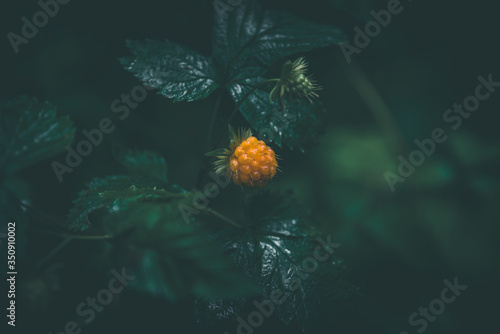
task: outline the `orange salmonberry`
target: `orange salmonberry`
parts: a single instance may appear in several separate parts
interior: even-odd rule
[[[274,151],[265,145],[266,144],[259,143],[255,137],[251,136],[244,141],[239,145],[231,156],[230,165],[233,166],[237,161],[238,167],[236,170],[233,168],[228,169],[228,174],[232,175],[235,174],[239,176],[239,180],[249,187],[261,187],[267,185],[268,181],[276,174],[276,169],[278,165],[276,160]],[[241,148],[245,152],[237,158],[235,152]],[[245,175],[243,178],[241,174]]]
[[[253,136],[249,130],[244,131],[240,130],[237,135],[230,127],[231,140],[230,149],[222,151],[222,155],[218,155],[219,160],[215,162],[217,173],[226,173],[233,181],[237,185],[244,184],[249,187],[264,187],[275,175],[278,167],[275,152],[262,141]]]

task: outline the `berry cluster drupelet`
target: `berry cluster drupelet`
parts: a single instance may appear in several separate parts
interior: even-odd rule
[[[244,184],[250,187],[261,187],[267,185],[268,181],[272,179],[276,173],[278,165],[276,159],[275,152],[262,141],[252,136],[243,141],[234,151],[230,158],[228,173],[231,177],[235,184],[239,185]]]
[[[289,91],[294,94],[302,94],[305,96],[311,95],[316,96],[315,89],[313,83],[302,73],[300,73],[295,76],[293,76],[287,79],[288,87],[289,87]]]

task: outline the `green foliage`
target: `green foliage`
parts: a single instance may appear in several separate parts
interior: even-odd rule
[[[206,58],[186,48],[169,41],[164,42],[148,40],[141,42],[128,40],[128,45],[134,56],[120,59],[126,69],[132,72],[147,85],[159,89],[161,94],[178,101],[190,101],[205,98],[219,86],[224,86],[229,90],[234,101],[238,103],[249,90],[264,80],[263,76],[272,64],[287,56],[325,46],[336,45],[346,40],[345,35],[336,27],[311,22],[287,13],[269,11],[265,13],[256,1],[249,1],[241,4],[221,20],[215,15],[212,36],[212,58]],[[311,139],[300,135],[312,126],[316,119],[313,107],[293,105],[286,109],[269,102],[268,92],[256,90],[244,101],[241,110],[242,114],[258,133],[267,134],[267,139],[280,146],[285,143],[292,148],[302,148],[302,143]],[[277,126],[273,111],[277,108],[278,112],[293,119],[284,131],[282,124]]]
[[[23,96],[12,101],[0,106],[0,170],[5,174],[9,175],[14,173],[25,167],[32,165],[39,161],[55,155],[60,152],[73,141],[75,130],[68,116],[56,117],[56,108],[47,102],[40,102],[36,99]]]
[[[142,41],[134,41],[128,40],[127,45],[132,51],[135,57],[128,57],[120,59],[121,64],[129,71],[136,74],[136,76],[148,86],[159,89],[160,93],[169,98],[173,98],[176,101],[192,101],[204,98],[211,94],[217,87],[214,71],[209,59],[196,53],[196,52],[167,40],[162,42],[150,40]]]
[[[330,297],[337,299],[349,294],[350,289],[343,281],[343,266],[336,256],[331,255],[323,261],[317,261],[317,266],[310,267],[311,263],[303,264],[306,258],[314,258],[315,249],[320,247],[322,256],[327,253],[316,239],[321,236],[306,215],[302,213],[300,207],[289,193],[268,191],[249,197],[246,202],[246,214],[247,220],[246,229],[230,228],[221,229],[213,235],[215,241],[223,248],[225,253],[250,277],[262,287],[261,298],[271,301],[273,291],[279,290],[284,293],[279,299],[283,298],[284,303],[274,303],[275,315],[286,324],[296,321],[304,330],[318,307]],[[243,299],[238,302],[215,300],[208,303],[198,303],[198,312],[202,319],[212,319],[234,318],[242,313],[248,301]],[[322,236],[326,241],[326,236]]]
[[[141,199],[140,195],[136,196],[129,190],[137,188],[136,183],[130,177],[123,175],[117,176],[108,176],[104,178],[96,178],[87,184],[86,188],[79,193],[68,215],[68,228],[77,231],[83,231],[90,227],[91,223],[88,217],[92,212],[102,208],[106,208],[112,212],[115,198],[108,196],[104,196],[105,192],[112,191],[116,194],[120,194],[130,201]],[[147,187],[149,184],[140,184],[139,187]]]
[[[167,164],[163,157],[154,152],[120,149],[113,152],[117,162],[128,171],[124,174],[92,179],[75,199],[67,217],[67,228],[75,232],[98,231],[100,235],[85,237],[101,240],[98,248],[103,250],[100,261],[116,268],[125,267],[134,278],[129,285],[142,292],[174,301],[192,294],[197,298],[200,319],[232,319],[255,299],[270,299],[276,290],[282,291],[284,303],[275,305],[275,314],[285,325],[295,321],[304,330],[322,303],[331,302],[337,303],[352,290],[343,280],[344,267],[336,257],[331,256],[333,249],[322,249],[328,256],[311,270],[305,259],[314,257],[321,245],[317,240],[320,234],[289,193],[264,191],[257,191],[245,199],[245,220],[237,227],[212,222],[215,218],[232,221],[210,208],[192,209],[199,214],[187,220],[182,209],[194,205],[195,193],[188,192],[167,180]],[[223,20],[215,20],[212,35],[212,57],[206,57],[170,41],[127,41],[133,56],[120,59],[121,64],[149,87],[158,89],[161,94],[176,101],[193,101],[205,98],[220,87],[226,88],[244,117],[264,140],[303,150],[303,144],[314,138],[319,121],[317,105],[295,101],[286,104],[282,93],[278,99],[270,99],[268,83],[282,81],[265,78],[271,65],[291,55],[321,47],[339,44],[346,38],[338,28],[310,22],[287,13],[263,11],[256,1],[247,1],[236,8]],[[75,130],[67,117],[56,117],[54,106],[23,97],[2,107],[1,144],[5,149],[0,161],[2,173],[9,175],[37,161],[58,153],[73,140]],[[299,87],[305,74],[305,62],[301,58],[284,79]],[[2,200],[1,212],[21,214],[17,205],[10,209],[14,192],[0,192]],[[316,96],[311,83],[306,97]]]
[[[94,179],[80,195],[69,215],[70,229],[84,230],[90,227],[89,215],[104,207],[105,213],[98,226],[108,235],[120,241],[114,243],[110,253],[114,264],[128,267],[137,278],[130,284],[137,289],[174,301],[189,292],[208,300],[198,302],[198,310],[201,319],[229,318],[244,308],[249,296],[256,295],[259,290],[262,298],[269,299],[273,290],[279,289],[284,292],[285,303],[276,306],[276,315],[286,324],[296,319],[304,329],[315,310],[327,296],[338,296],[349,290],[342,283],[343,268],[339,261],[329,258],[308,274],[303,263],[305,258],[314,256],[315,249],[322,246],[315,240],[319,234],[296,203],[290,193],[272,192],[257,192],[246,200],[244,227],[217,227],[209,240],[207,231],[200,226],[200,217],[190,224],[184,220],[180,205],[188,206],[193,200],[192,194],[177,190],[159,188],[153,184],[161,184],[168,187],[166,179],[166,164],[160,156],[150,152],[124,150],[117,154],[119,161],[133,172],[135,176],[110,176],[103,179]],[[144,179],[150,169],[156,172],[150,175],[159,175],[148,180]],[[229,260],[239,267],[240,272],[231,266]]]
[[[124,247],[116,249],[117,262],[131,268],[136,278],[131,285],[139,290],[144,291],[156,296],[160,296],[172,301],[187,294],[192,293],[199,297],[208,298],[218,297],[229,298],[244,296],[256,292],[255,286],[224,257],[220,251],[211,242],[203,228],[196,224],[186,224],[179,210],[179,204],[186,202],[186,196],[179,196],[171,195],[169,200],[165,195],[158,203],[149,203],[133,204],[124,209],[119,204],[118,213],[111,215],[104,220],[103,227],[108,234],[113,235],[129,231],[121,240]]]
[[[489,75],[464,66],[462,59],[497,60],[491,51],[477,52],[478,46],[491,44],[483,25],[495,22],[495,13],[461,25],[471,7],[456,1],[446,32],[442,33],[442,15],[450,12],[449,4],[427,13],[427,24],[419,24],[425,5],[403,2],[404,14],[387,17],[388,1],[330,0],[320,3],[266,3],[260,0],[219,0],[200,3],[163,2],[151,12],[146,5],[126,29],[113,29],[115,40],[133,39],[124,46],[98,37],[108,20],[102,20],[84,29],[95,38],[80,38],[76,27],[31,45],[29,54],[5,63],[9,94],[23,87],[38,96],[49,96],[73,116],[83,139],[65,159],[72,177],[56,184],[50,162],[72,142],[76,130],[68,117],[61,117],[50,103],[22,97],[0,106],[0,222],[0,237],[5,238],[8,221],[16,221],[16,262],[20,274],[16,282],[16,305],[20,306],[17,326],[22,333],[65,331],[66,320],[73,320],[85,332],[132,332],[143,325],[179,333],[325,333],[398,333],[408,329],[408,315],[438,297],[443,280],[458,276],[461,283],[471,286],[470,305],[480,305],[482,296],[490,296],[498,273],[498,199],[500,195],[498,133],[493,104],[498,94],[496,74],[490,74],[490,84],[475,89],[481,107],[468,115],[455,107],[471,108],[475,77]],[[265,141],[276,153],[281,171],[266,188],[238,187],[223,181],[234,146],[220,145],[229,125],[224,120]],[[371,20],[371,9],[392,25],[366,48],[354,73],[342,58],[342,50],[319,50],[348,40],[333,22],[349,30]],[[473,332],[487,307],[473,313],[459,301],[428,327],[431,332]],[[95,321],[74,312],[88,296],[104,307]],[[110,271],[124,269],[133,277],[122,293],[115,294]],[[165,96],[140,102],[139,90],[123,87],[134,81]],[[388,171],[406,175],[392,193],[383,174]],[[426,139],[440,126],[447,134],[446,142],[434,146]],[[218,161],[218,178],[209,172],[209,158],[227,153],[227,159]],[[347,279],[344,255],[353,279],[363,286],[363,301]],[[274,297],[284,302],[274,303],[271,316],[255,305]],[[304,150],[312,140],[320,144],[307,155],[279,148]],[[305,70],[306,57],[320,80],[318,86]],[[342,243],[331,255],[319,240]],[[116,131],[104,131],[104,117],[115,120]],[[318,129],[328,122],[334,123],[318,141]],[[126,5],[121,7],[130,18],[139,7]],[[118,149],[120,144],[160,151]],[[470,48],[463,48],[463,36],[472,36]],[[403,156],[414,168],[398,168]],[[129,73],[127,83],[120,79],[120,67]],[[314,266],[312,259],[320,254],[329,255]],[[116,5],[103,5],[102,13],[111,13]],[[113,293],[113,302],[107,305],[106,287]],[[188,308],[195,302],[195,319]],[[70,17],[65,23],[82,26]],[[253,329],[239,326],[244,319]],[[212,6],[217,14],[212,22],[210,16]],[[111,66],[121,54],[120,66]],[[281,7],[285,12],[262,9]]]
[[[97,178],[88,184],[87,189],[81,192],[68,216],[69,228],[77,230],[85,230],[91,226],[89,215],[102,208],[107,211],[99,220],[99,228],[112,238],[118,240],[109,251],[115,265],[125,266],[131,270],[136,277],[131,283],[134,288],[172,301],[191,293],[204,298],[222,297],[231,298],[244,296],[256,291],[254,286],[242,273],[235,269],[207,237],[207,232],[197,223],[186,223],[179,206],[192,203],[192,196],[178,187],[166,184],[166,165],[163,158],[151,152],[125,150],[118,154],[119,161],[130,169],[136,176],[111,176],[101,179]],[[147,176],[150,168],[155,172],[148,181]],[[162,183],[167,189],[161,189],[153,185]]]
[[[271,64],[283,58],[299,52],[306,52],[316,48],[339,44],[347,39],[344,33],[336,27],[314,23],[284,12],[263,11],[257,1],[245,1],[222,20],[214,19],[215,23],[212,34],[212,47],[215,63],[219,66],[226,65],[225,72],[231,78],[242,78],[239,72],[248,67],[253,67],[257,74],[263,75]]]
[[[262,90],[256,90],[247,97],[242,103],[240,109],[242,113],[251,125],[264,140],[272,142],[280,146],[285,144],[292,148],[303,150],[304,144],[313,141],[316,137],[320,117],[319,106],[303,101],[299,103],[292,103],[286,108],[281,107],[276,101],[271,102],[269,98],[269,92]],[[265,79],[261,77],[252,77],[244,80],[237,84],[231,85],[230,92],[234,100],[239,101],[254,86]]]
[[[16,236],[17,256],[21,255],[26,242],[26,231],[28,227],[28,220],[20,202],[29,200],[29,186],[22,180],[13,175],[22,169],[33,165],[40,161],[51,157],[59,153],[73,141],[75,130],[71,121],[68,116],[56,116],[56,108],[48,102],[40,102],[36,99],[21,96],[0,106],[0,221],[5,222],[16,222]]]
[[[212,234],[214,244],[207,244],[196,226],[199,216],[191,226],[182,220],[178,205],[188,205],[193,196],[169,184],[166,177],[166,164],[162,158],[149,152],[120,151],[116,155],[118,161],[130,171],[130,176],[112,176],[102,179],[94,179],[79,196],[69,216],[69,228],[83,231],[90,226],[89,215],[102,207],[107,211],[101,227],[112,236],[123,235],[127,250],[135,255],[121,258],[125,264],[130,257],[137,262],[132,265],[138,278],[133,284],[139,289],[174,300],[185,292],[192,292],[203,297],[215,297],[209,302],[199,302],[207,308],[201,312],[201,317],[227,317],[242,309],[246,303],[245,294],[234,293],[234,278],[210,249],[216,244],[254,283],[260,285],[263,298],[269,298],[273,290],[280,289],[285,293],[286,303],[276,307],[277,316],[287,324],[296,319],[303,328],[324,297],[331,295],[326,283],[334,290],[340,288],[341,264],[329,260],[307,275],[301,267],[302,260],[312,256],[319,243],[315,240],[318,234],[288,194],[261,192],[247,200],[245,227],[223,227]],[[281,95],[279,104],[270,100],[265,75],[272,64],[290,55],[320,47],[338,44],[346,39],[338,28],[307,21],[287,13],[262,11],[257,1],[248,1],[235,8],[222,21],[216,17],[212,34],[212,57],[208,58],[170,41],[127,41],[134,56],[120,59],[122,64],[148,86],[159,89],[161,94],[176,101],[192,101],[206,97],[220,86],[228,89],[235,103],[240,104],[241,113],[262,138],[280,145],[303,149],[303,143],[314,138],[318,120],[316,107],[296,101],[287,106]],[[300,284],[298,288],[290,288],[291,284]],[[240,299],[223,299],[229,295]],[[296,282],[299,274],[303,281]]]
[[[145,199],[158,198],[167,198],[173,194],[169,191],[175,192],[179,192],[180,188],[173,185],[169,184],[166,178],[167,167],[164,158],[157,154],[149,151],[136,151],[124,149],[116,153],[117,161],[128,169],[131,174],[127,175],[108,176],[104,178],[96,178],[87,184],[86,188],[80,192],[68,216],[68,229],[83,231],[90,227],[90,222],[87,216],[97,210],[102,208],[106,208],[111,212],[116,211],[116,204],[125,205],[130,202],[141,201]]]

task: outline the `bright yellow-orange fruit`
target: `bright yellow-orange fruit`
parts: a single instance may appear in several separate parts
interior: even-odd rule
[[[244,184],[249,187],[264,187],[276,174],[278,167],[277,158],[275,152],[262,141],[254,137],[249,129],[240,129],[236,133],[232,127],[229,127],[230,142],[229,149],[220,149],[206,154],[209,155],[214,155],[218,158],[214,163],[216,174],[227,174],[237,186]]]
[[[245,140],[235,149],[230,158],[230,164],[228,169],[228,173],[231,177],[234,183],[238,185],[243,184],[250,187],[263,187],[275,176],[278,165],[276,158],[275,152],[262,141],[258,141],[255,137],[251,136]]]

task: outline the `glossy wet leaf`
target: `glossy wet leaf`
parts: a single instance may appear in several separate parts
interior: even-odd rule
[[[304,145],[316,139],[318,130],[320,124],[319,119],[321,115],[321,108],[319,104],[313,105],[306,100],[292,101],[288,102],[286,108],[281,107],[276,101],[271,102],[269,98],[269,91],[265,90],[256,90],[243,102],[240,108],[241,113],[250,124],[256,131],[259,136],[280,146],[287,146],[290,148],[303,150]],[[229,87],[230,93],[234,101],[238,102],[254,85],[266,79],[259,77],[256,77],[243,80]]]
[[[47,102],[40,102],[36,99],[22,96],[1,106],[0,107],[0,169],[3,173],[8,175],[16,172],[23,168],[31,165],[60,153],[64,148],[72,143],[74,136],[75,129],[70,119],[66,116],[56,116],[56,107]]]
[[[135,183],[128,176],[122,175],[117,176],[110,176],[103,178],[96,178],[87,184],[85,189],[79,192],[78,197],[73,201],[73,205],[67,217],[68,225],[69,229],[77,231],[83,231],[90,227],[91,223],[88,217],[90,214],[101,208],[107,208],[111,210],[114,200],[114,198],[100,196],[106,191],[112,191],[124,193],[133,186],[135,188]]]
[[[250,277],[261,286],[261,300],[270,300],[273,292],[279,290],[284,294],[278,298],[281,302],[274,302],[274,314],[286,324],[296,321],[304,329],[323,301],[334,295],[348,294],[348,289],[341,281],[343,267],[334,254],[334,248],[341,246],[326,236],[319,236],[307,218],[299,211],[297,203],[286,193],[264,193],[251,197],[247,203],[247,215],[250,227],[246,229],[222,229],[214,235],[216,241],[230,258]],[[249,300],[243,300],[238,303],[215,300],[208,304],[198,303],[198,311],[204,319],[233,319],[237,316],[245,316],[240,314]],[[314,257],[314,253],[317,248],[321,249],[322,261],[310,262]],[[322,237],[323,243],[317,240]],[[305,258],[311,258],[305,262]]]
[[[243,3],[228,13],[222,21],[214,12],[214,26],[212,32],[212,58],[205,57],[185,47],[167,40],[163,41],[148,40],[126,42],[134,56],[120,59],[121,64],[129,71],[133,73],[147,86],[159,89],[161,94],[178,101],[192,101],[207,97],[220,85],[234,82],[246,78],[241,72],[252,73],[252,76],[261,75],[277,60],[295,53],[309,51],[316,48],[339,44],[347,39],[339,28],[332,26],[311,22],[287,13],[268,11],[263,11],[257,2],[249,1]]]
[[[147,86],[158,89],[161,94],[176,101],[192,101],[204,98],[211,94],[218,86],[215,73],[209,58],[202,56],[186,47],[167,40],[163,41],[150,40],[140,41],[136,41],[128,40],[127,45],[133,54],[133,57],[125,57],[120,59],[121,64],[129,71],[133,73]]]
[[[340,29],[336,27],[312,22],[298,17],[289,13],[270,11],[263,11],[257,1],[245,1],[227,14],[225,18],[221,20],[214,16],[215,23],[212,35],[213,56],[218,64],[225,64],[230,67],[226,69],[231,72],[231,76],[237,76],[239,71],[250,66],[258,65],[262,67],[259,74],[264,73],[268,67],[281,58],[300,52],[305,52],[320,47],[336,45],[346,40],[346,37]]]
[[[95,178],[90,182],[86,186],[78,195],[67,217],[69,229],[82,231],[88,228],[91,224],[88,218],[89,215],[99,209],[106,208],[111,212],[120,210],[126,207],[127,203],[146,200],[161,200],[173,196],[181,196],[185,191],[178,186],[167,181],[167,167],[164,158],[155,152],[134,150],[124,148],[114,153],[118,162],[128,169],[130,175],[119,175],[109,176],[102,178]]]
[[[213,244],[207,237],[207,232],[202,229],[196,221],[199,217],[186,221],[181,206],[193,206],[192,195],[184,191],[180,187],[166,183],[166,164],[160,156],[152,152],[125,150],[118,154],[118,160],[130,170],[134,176],[109,176],[105,178],[95,178],[79,195],[68,217],[70,229],[85,230],[91,226],[90,215],[100,209],[102,213],[96,221],[103,232],[113,238],[112,245],[105,254],[115,266],[126,266],[136,277],[130,284],[134,288],[172,301],[191,293],[204,298],[225,297],[230,298],[243,296],[255,291],[253,283],[233,266]],[[149,179],[145,177],[151,167],[154,172]],[[156,184],[164,184],[164,188],[157,187]]]
[[[77,199],[74,200],[74,204],[67,217],[69,229],[83,231],[90,227],[91,223],[88,217],[90,214],[100,209],[105,208],[111,213],[118,212],[127,208],[129,204],[139,201],[161,201],[168,200],[172,198],[185,198],[187,193],[178,193],[171,190],[180,188],[172,185],[166,189],[156,187],[154,182],[137,179],[133,179],[128,176],[122,175],[117,176],[108,176],[104,178],[96,178],[87,184],[86,188],[79,193]]]

